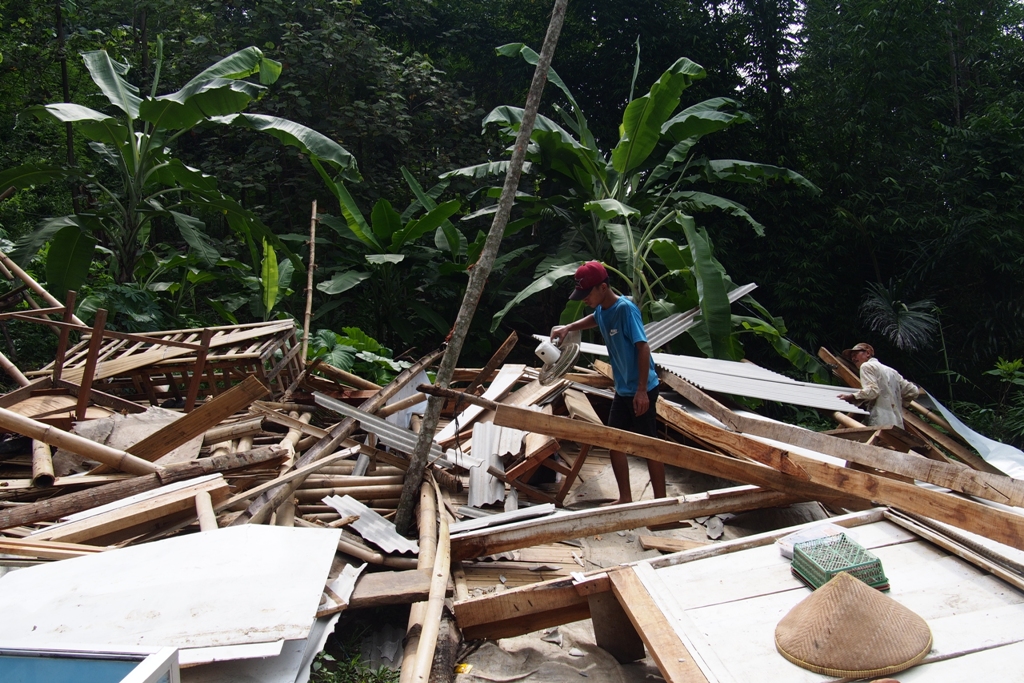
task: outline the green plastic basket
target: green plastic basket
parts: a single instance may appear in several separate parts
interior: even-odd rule
[[[846,572],[874,588],[885,591],[890,587],[879,559],[860,545],[851,540],[844,534],[838,534],[795,544],[792,565],[792,572],[813,589],[817,589],[829,581],[840,572]]]

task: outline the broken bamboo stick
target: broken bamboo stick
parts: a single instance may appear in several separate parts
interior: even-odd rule
[[[439,532],[433,567],[429,596],[423,618],[423,624],[413,663],[413,673],[411,679],[412,683],[428,683],[439,631],[451,564],[451,552],[447,512],[438,505]],[[436,502],[441,500],[440,488],[434,482],[433,486]]]
[[[195,498],[195,507],[199,525],[202,532],[216,530],[218,527],[211,496],[208,491],[204,490],[196,493]]]
[[[55,479],[50,447],[46,443],[36,440],[32,440],[32,475],[31,482],[34,487],[46,488],[52,486]]]
[[[115,469],[133,474],[148,474],[158,472],[161,468],[130,453],[112,448],[56,428],[0,407],[0,427],[66,450],[81,456],[107,465]]]

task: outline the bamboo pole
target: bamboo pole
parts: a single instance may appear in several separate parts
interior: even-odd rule
[[[50,448],[47,444],[37,440],[32,440],[32,477],[31,481],[33,486],[43,488],[52,486],[55,478]]]
[[[448,520],[446,511],[439,508],[439,529],[437,549],[435,554],[431,584],[421,632],[415,656],[413,668],[412,683],[428,683],[439,633],[451,563],[451,553]],[[440,490],[434,482],[436,500],[441,500]]]
[[[532,133],[545,83],[566,12],[567,0],[555,0],[551,16],[529,92],[496,213],[479,258],[472,269],[463,300],[436,378],[437,385],[447,388],[450,383],[486,282],[491,273],[518,188],[526,152]],[[438,423],[443,401],[435,397],[429,400],[414,452],[411,458],[402,498],[395,520],[398,533],[407,533],[411,524],[417,490],[422,480]]]
[[[44,301],[52,306],[62,306],[61,302],[55,298],[22,269],[6,254],[0,251],[0,261],[5,265],[8,270],[22,280],[33,291],[43,298]],[[76,324],[85,326],[84,322],[76,316],[72,316],[72,321]]]
[[[313,369],[313,363],[316,363],[315,368],[321,370],[329,378],[346,385],[358,389],[373,390],[382,388],[380,386],[370,381],[324,362],[319,362],[313,361],[307,363],[307,367],[311,372]]]
[[[423,482],[420,491],[418,524],[419,528],[419,554],[417,560],[417,569],[424,571],[433,567],[436,553],[437,539],[437,503],[433,489],[428,482]],[[406,642],[400,676],[400,683],[410,683],[413,679],[415,659],[427,605],[426,601],[412,604],[408,622]]]
[[[427,399],[426,395],[422,393],[417,393],[406,398],[383,407],[377,411],[376,415],[383,418],[395,413],[423,402]]]
[[[28,386],[30,381],[13,362],[8,359],[4,354],[0,353],[0,365],[15,382],[21,386]]]
[[[292,496],[302,504],[316,503],[329,496],[349,496],[357,500],[390,499],[398,499],[402,490],[402,483],[392,485],[345,487],[297,489]]]
[[[309,263],[307,274],[306,297],[306,303],[304,316],[302,345],[300,355],[301,363],[305,364],[307,356],[312,303],[315,262],[315,242],[317,219],[317,201],[315,198],[312,203],[311,216],[310,222]]]
[[[412,558],[389,556],[376,551],[371,550],[346,539],[340,539],[337,547],[339,552],[347,554],[369,563],[391,567],[397,569],[417,569],[417,562]]]
[[[205,433],[203,438],[204,445],[217,444],[220,442],[252,435],[261,432],[263,419],[262,416],[212,428]]]
[[[310,476],[299,489],[334,488],[364,487],[390,485],[401,485],[405,479],[403,475],[379,476],[359,476],[341,475],[327,476],[319,473],[317,476]]]
[[[215,513],[213,508],[212,499],[208,491],[203,490],[196,493],[195,502],[196,512],[201,532],[216,530],[218,527]]]
[[[64,431],[0,407],[0,427],[96,461],[121,471],[133,474],[148,474],[162,471],[161,467],[137,457],[125,451],[115,449]]]

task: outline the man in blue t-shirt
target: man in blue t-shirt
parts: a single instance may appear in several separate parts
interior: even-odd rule
[[[607,270],[598,261],[590,261],[579,267],[575,275],[576,287],[569,299],[583,302],[595,312],[566,326],[555,327],[551,332],[552,342],[558,344],[571,331],[599,328],[605,341],[613,370],[615,394],[608,420],[608,426],[657,438],[656,406],[659,381],[656,374],[639,309],[629,298],[617,296],[610,288]],[[631,502],[628,462],[626,454],[619,451],[610,451],[611,462],[619,493],[616,504]],[[648,460],[648,467],[655,499],[666,496],[664,463]]]

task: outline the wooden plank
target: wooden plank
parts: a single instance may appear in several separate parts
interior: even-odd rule
[[[82,377],[79,382],[83,391],[79,392],[75,416],[78,421],[84,421],[89,402],[89,390],[94,380],[94,376],[99,353],[103,341],[102,334],[107,320],[107,311],[101,308],[96,311],[94,324],[87,357]]]
[[[541,629],[590,618],[588,594],[609,591],[611,586],[605,574],[599,578],[590,578],[587,589],[579,590],[571,578],[565,578],[506,591],[498,594],[456,602],[453,607],[457,622],[466,640],[512,637]]]
[[[806,448],[865,466],[883,470],[1008,505],[1024,506],[1024,482],[1007,476],[977,471],[956,463],[944,463],[852,441],[837,438],[784,423],[752,418],[735,413],[695,387],[669,374],[662,379],[687,399],[733,429],[743,432]]]
[[[890,521],[901,526],[949,552],[994,575],[1019,590],[1024,591],[1024,577],[999,565],[985,557],[960,544],[940,533],[928,528],[897,512],[886,512],[885,517]]]
[[[998,475],[1007,476],[1003,472],[967,448],[962,446],[953,439],[930,425],[913,413],[905,411],[904,418],[907,425],[916,430],[924,437],[931,439],[954,456],[971,467],[979,471]]]
[[[690,683],[707,682],[706,677],[694,661],[694,657],[679,638],[668,619],[654,601],[632,567],[609,572],[612,590],[621,605],[668,683]]]
[[[569,472],[564,478],[562,485],[556,495],[556,500],[559,506],[562,505],[573,484],[578,476],[581,469],[585,463],[591,447],[588,443],[581,446]]]
[[[722,429],[688,414],[682,409],[659,398],[656,408],[658,415],[662,420],[685,433],[737,457],[744,457],[767,465],[784,473],[800,479],[807,480],[808,476],[789,456],[787,451],[763,443],[740,434]]]
[[[578,419],[596,424],[604,424],[596,413],[587,397],[583,392],[571,388],[564,391],[563,399],[570,416],[574,419]]]
[[[218,475],[213,479],[101,513],[76,521],[51,527],[31,536],[36,540],[53,540],[76,543],[102,544],[112,536],[123,537],[138,534],[153,522],[185,512],[195,514],[194,498],[199,491],[208,491],[214,501],[224,500],[229,494],[228,484]]]
[[[254,377],[249,376],[245,381],[205,403],[197,409],[154,433],[131,447],[129,452],[145,460],[152,462],[179,446],[204,433],[238,411],[245,409],[254,401],[268,394],[269,390]]]
[[[426,570],[406,570],[402,571],[372,572],[362,574],[356,584],[349,602],[349,607],[354,609],[399,604],[409,604],[428,599],[431,576]]]
[[[474,394],[479,393],[478,388],[481,387],[483,382],[488,380],[494,371],[503,363],[505,359],[514,347],[518,340],[517,332],[513,331],[506,339],[481,370],[471,379],[469,383],[463,390],[467,393]]]
[[[671,538],[646,535],[639,537],[639,541],[642,547],[646,550],[652,549],[672,553],[710,545],[710,543],[705,541]]]
[[[92,387],[89,391],[89,399],[94,404],[102,406],[118,412],[133,414],[145,412],[146,408],[138,404],[104,392]],[[82,388],[78,385],[64,380],[54,380],[54,386],[66,389],[70,395],[77,397]]]
[[[944,493],[791,454],[787,456],[809,476],[808,481],[757,465],[650,437],[507,406],[498,405],[495,424],[523,429],[527,428],[554,436],[594,444],[678,466],[815,499],[847,497],[889,505],[957,526],[1019,549],[1024,549],[1024,516]]]
[[[704,516],[784,505],[796,501],[794,497],[749,486],[725,489],[651,501],[641,501],[587,510],[575,511],[555,516],[529,520],[455,535],[452,539],[452,555],[459,561],[569,539],[672,522]]]
[[[617,598],[612,593],[596,593],[588,597],[590,612],[597,645],[611,654],[618,662],[624,664],[645,658],[644,642]]]
[[[856,496],[844,491],[837,491],[789,476],[765,466],[720,455],[699,449],[659,439],[561,417],[549,416],[516,407],[499,405],[494,422],[498,425],[532,430],[560,438],[591,444],[731,480],[784,491],[805,500],[837,499],[858,500]]]
[[[46,541],[28,538],[23,539],[9,538],[0,538],[0,553],[13,555],[51,560],[60,560],[73,558],[105,551],[107,548],[71,543],[52,541]]]

